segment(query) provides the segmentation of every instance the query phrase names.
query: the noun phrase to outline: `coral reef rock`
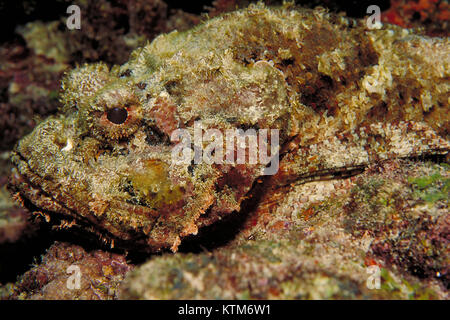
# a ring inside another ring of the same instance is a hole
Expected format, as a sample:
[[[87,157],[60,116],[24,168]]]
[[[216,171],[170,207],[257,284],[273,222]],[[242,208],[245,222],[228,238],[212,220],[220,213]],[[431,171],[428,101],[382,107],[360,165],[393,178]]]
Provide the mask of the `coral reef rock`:
[[[392,160],[380,165],[370,166],[364,174],[340,180],[320,181],[297,185],[288,192],[282,189],[264,195],[259,206],[248,213],[233,240],[217,248],[202,247],[199,253],[181,253],[158,256],[131,271],[120,285],[119,298],[126,299],[448,299],[449,273],[449,248],[448,197],[450,177],[447,165],[437,165],[430,162],[420,163],[403,160]],[[225,224],[207,236],[211,242],[225,228]],[[379,278],[379,287],[373,282],[371,275]]]
[[[126,273],[133,268],[128,264],[122,255],[114,254],[98,250],[89,253],[79,246],[60,242],[56,242],[47,252],[42,258],[41,264],[35,266],[20,277],[15,285],[10,286],[9,291],[10,292],[9,299],[21,299],[42,300],[55,299],[60,300],[65,299],[100,300],[117,299],[117,286],[123,279]]]

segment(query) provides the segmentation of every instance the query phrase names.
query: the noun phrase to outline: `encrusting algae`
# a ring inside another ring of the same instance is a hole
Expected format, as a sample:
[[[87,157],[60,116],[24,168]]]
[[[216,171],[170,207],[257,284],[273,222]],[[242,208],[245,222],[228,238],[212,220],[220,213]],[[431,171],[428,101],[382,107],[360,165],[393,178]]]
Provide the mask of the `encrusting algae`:
[[[370,164],[398,158],[414,158],[431,155],[444,158],[448,155],[450,50],[449,38],[430,38],[390,25],[371,30],[365,23],[329,13],[321,9],[298,9],[289,4],[274,9],[259,4],[209,20],[186,32],[172,32],[158,37],[151,43],[134,51],[127,63],[110,69],[103,63],[84,65],[69,72],[62,83],[61,112],[41,123],[18,143],[11,158],[15,166],[9,188],[24,205],[53,224],[95,234],[112,246],[138,250],[157,251],[166,247],[176,251],[183,238],[231,214],[239,214],[243,201],[253,197],[255,185],[263,184],[262,190],[271,191],[281,186],[350,176],[361,172]],[[172,133],[179,128],[193,134],[199,121],[204,129],[218,129],[221,133],[232,129],[279,130],[279,150],[280,168],[274,176],[262,177],[266,163],[221,163],[173,162],[172,151],[178,142]]]

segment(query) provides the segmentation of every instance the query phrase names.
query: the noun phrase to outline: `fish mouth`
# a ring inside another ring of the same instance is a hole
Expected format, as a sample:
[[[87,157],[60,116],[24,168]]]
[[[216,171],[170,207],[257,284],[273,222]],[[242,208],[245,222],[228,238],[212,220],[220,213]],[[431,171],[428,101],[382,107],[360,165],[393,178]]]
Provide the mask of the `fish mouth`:
[[[93,234],[104,244],[117,247],[149,251],[148,243],[149,233],[162,213],[147,206],[128,202],[124,199],[114,197],[108,198],[108,193],[101,197],[97,194],[90,192],[89,181],[82,177],[89,175],[89,167],[82,163],[73,163],[66,158],[62,150],[68,145],[58,145],[46,137],[60,134],[57,129],[58,123],[54,121],[48,124],[43,124],[21,140],[11,154],[11,159],[13,166],[8,183],[8,189],[17,201],[31,212],[33,216],[42,218],[56,229],[65,229],[69,228],[77,234]],[[121,217],[122,221],[117,224],[112,216]],[[72,172],[64,172],[68,168],[72,168]],[[44,131],[48,135],[41,135]]]
[[[7,187],[14,199],[30,212],[35,219],[51,224],[53,229],[60,230],[70,229],[73,234],[90,240],[97,239],[98,245],[108,248],[119,247],[125,249],[132,249],[142,251],[149,251],[147,243],[148,237],[146,233],[135,230],[132,235],[128,229],[126,232],[110,225],[110,222],[92,213],[94,211],[105,210],[105,214],[110,206],[122,209],[134,214],[147,217],[150,215],[155,218],[159,217],[159,213],[147,207],[135,205],[131,205],[125,202],[115,200],[110,202],[107,207],[102,203],[100,204],[90,201],[91,206],[81,205],[71,198],[65,198],[64,195],[53,195],[50,190],[46,190],[40,187],[42,180],[34,173],[30,169],[24,160],[20,158],[20,154],[15,151],[12,155],[12,160],[15,166],[12,168]],[[82,211],[91,213],[83,215]]]

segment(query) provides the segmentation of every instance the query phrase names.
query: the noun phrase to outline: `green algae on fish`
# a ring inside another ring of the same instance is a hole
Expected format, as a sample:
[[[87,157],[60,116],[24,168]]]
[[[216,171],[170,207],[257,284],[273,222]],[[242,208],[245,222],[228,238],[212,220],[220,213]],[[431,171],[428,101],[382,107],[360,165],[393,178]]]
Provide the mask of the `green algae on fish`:
[[[161,35],[149,44],[134,51],[126,64],[109,68],[101,62],[78,67],[67,74],[62,82],[61,107],[60,113],[45,120],[19,142],[12,156],[14,166],[9,188],[21,202],[37,215],[62,228],[68,227],[95,234],[112,246],[153,251],[168,248],[176,251],[183,238],[231,214],[238,214],[244,200],[252,197],[254,186],[263,181],[267,186],[261,190],[268,192],[280,185],[298,184],[320,179],[340,178],[358,173],[370,164],[390,159],[435,155],[448,156],[450,42],[448,38],[428,38],[388,24],[377,30],[368,30],[364,21],[358,21],[331,14],[322,9],[311,10],[296,8],[288,4],[278,8],[269,8],[259,4],[206,21],[192,30]],[[262,179],[265,163],[173,163],[171,150],[178,144],[171,134],[179,128],[192,133],[200,120],[204,129],[233,130],[279,130],[280,153],[270,155],[280,157],[280,171],[269,179]]]

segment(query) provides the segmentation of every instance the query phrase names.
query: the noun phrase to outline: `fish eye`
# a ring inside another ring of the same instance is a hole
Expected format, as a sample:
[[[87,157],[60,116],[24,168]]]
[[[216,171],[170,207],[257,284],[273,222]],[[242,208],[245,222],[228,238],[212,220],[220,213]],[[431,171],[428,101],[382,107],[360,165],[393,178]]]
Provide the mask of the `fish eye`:
[[[92,135],[101,140],[113,140],[126,139],[135,133],[140,126],[142,118],[142,107],[138,99],[130,89],[126,88],[114,88],[116,89],[104,90],[89,103],[86,106],[81,114],[81,120],[85,120],[89,128],[92,128]]]
[[[118,124],[116,125],[122,124],[126,121],[128,117],[128,113],[126,109],[125,108],[115,107],[107,111],[107,118],[111,123]]]

